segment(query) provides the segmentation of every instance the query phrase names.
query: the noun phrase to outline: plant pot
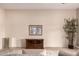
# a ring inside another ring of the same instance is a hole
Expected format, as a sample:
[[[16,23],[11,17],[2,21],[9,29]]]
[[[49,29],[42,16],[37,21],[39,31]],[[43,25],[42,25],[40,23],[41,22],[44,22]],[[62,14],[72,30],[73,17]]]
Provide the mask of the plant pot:
[[[74,46],[72,45],[68,45],[69,50],[70,49],[74,49]]]

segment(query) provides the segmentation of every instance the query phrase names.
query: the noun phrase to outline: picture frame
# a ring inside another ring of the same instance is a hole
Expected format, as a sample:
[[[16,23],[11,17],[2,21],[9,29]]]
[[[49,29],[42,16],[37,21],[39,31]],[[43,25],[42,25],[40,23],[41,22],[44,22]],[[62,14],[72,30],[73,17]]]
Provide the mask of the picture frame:
[[[29,25],[29,35],[34,36],[41,36],[42,34],[42,25]]]

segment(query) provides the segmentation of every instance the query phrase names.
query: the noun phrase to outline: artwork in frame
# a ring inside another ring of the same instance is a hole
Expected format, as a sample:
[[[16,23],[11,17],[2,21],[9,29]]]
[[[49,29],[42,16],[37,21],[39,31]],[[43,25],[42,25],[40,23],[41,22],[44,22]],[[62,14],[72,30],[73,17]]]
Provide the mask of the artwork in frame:
[[[29,25],[29,35],[34,36],[38,36],[42,35],[42,25]]]

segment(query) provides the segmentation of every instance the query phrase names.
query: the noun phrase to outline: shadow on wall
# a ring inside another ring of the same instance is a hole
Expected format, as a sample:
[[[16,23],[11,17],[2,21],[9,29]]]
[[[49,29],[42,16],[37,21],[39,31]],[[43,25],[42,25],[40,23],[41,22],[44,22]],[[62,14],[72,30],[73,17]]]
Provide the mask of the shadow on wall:
[[[9,38],[3,38],[2,41],[2,48],[9,48]]]
[[[16,39],[16,41],[15,39],[13,43],[12,41],[13,45],[12,47],[18,47],[25,48],[26,46],[26,40],[24,39]]]
[[[3,38],[2,41],[2,48],[5,49],[13,47],[20,47],[25,48],[26,46],[26,40],[24,39],[17,39],[13,40],[9,38]]]
[[[21,39],[21,47],[24,48],[26,47],[26,40],[25,39]]]

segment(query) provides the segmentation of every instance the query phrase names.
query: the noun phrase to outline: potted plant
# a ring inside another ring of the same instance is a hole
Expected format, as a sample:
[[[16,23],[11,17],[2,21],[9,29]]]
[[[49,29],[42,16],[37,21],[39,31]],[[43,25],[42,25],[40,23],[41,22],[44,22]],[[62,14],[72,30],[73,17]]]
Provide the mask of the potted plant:
[[[78,20],[79,19],[72,19],[68,18],[70,19],[64,19],[65,23],[64,28],[64,30],[66,33],[67,34],[66,39],[68,39],[69,44],[68,42],[68,48],[73,49],[74,47],[73,40],[74,42],[75,33],[77,32]]]

